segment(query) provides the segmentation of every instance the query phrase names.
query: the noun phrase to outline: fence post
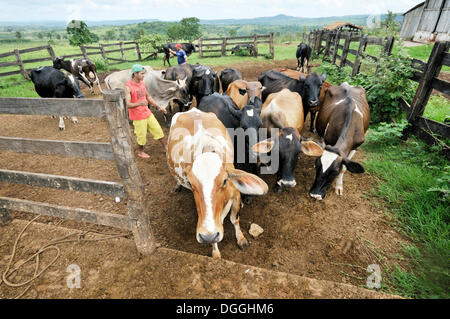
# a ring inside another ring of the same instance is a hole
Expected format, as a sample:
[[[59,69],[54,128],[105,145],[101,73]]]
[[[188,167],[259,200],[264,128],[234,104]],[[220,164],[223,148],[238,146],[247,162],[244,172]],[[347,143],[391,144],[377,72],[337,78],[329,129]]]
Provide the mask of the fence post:
[[[334,44],[334,50],[332,59],[332,63],[335,65],[336,65],[337,53],[339,49],[340,42],[341,32],[342,31],[338,30],[336,36]]]
[[[222,41],[222,56],[226,56],[226,52],[227,38],[223,38]]]
[[[274,33],[272,32],[270,32],[270,39],[269,48],[272,59],[274,59]]]
[[[323,59],[324,62],[330,53],[330,49],[332,36],[333,34],[332,32],[328,32],[327,35],[326,44]]]
[[[392,52],[395,40],[396,39],[392,36],[390,36],[386,38],[386,42],[384,48],[383,46],[382,54],[385,54],[386,56],[390,56]]]
[[[351,41],[351,32],[346,32],[345,37],[345,41],[341,58],[340,68],[345,67],[347,61],[347,57],[349,52],[349,49]]]
[[[140,62],[142,59],[142,58],[138,42],[135,42],[135,48],[137,57]]]
[[[52,47],[49,45],[47,48],[47,50],[52,59],[52,61],[55,60],[56,56],[54,51]]]
[[[255,49],[254,53],[254,57],[257,58],[258,54],[258,47],[257,49],[258,44],[257,40],[257,36],[258,35],[254,34],[253,41],[254,51]]]
[[[126,60],[124,51],[123,42],[122,40],[120,43],[120,49],[122,60],[126,61],[124,60]]]
[[[120,89],[118,90],[107,90],[103,95],[107,122],[109,131],[111,135],[111,142],[115,156],[117,168],[122,179],[127,196],[128,215],[131,222],[133,234],[138,251],[143,254],[151,254],[155,250],[157,246],[151,231],[146,200],[145,202],[144,187],[133,153],[131,136],[128,122],[123,115],[124,109],[123,101],[124,91]]]
[[[411,110],[407,118],[409,123],[410,122],[414,121],[418,116],[422,116],[424,112],[432,91],[432,81],[434,77],[438,76],[440,72],[442,67],[443,53],[447,50],[448,42],[436,42],[431,53],[424,72],[422,78],[419,83],[419,86],[417,90],[411,106]]]
[[[81,45],[80,48],[80,49],[82,52],[82,54],[84,58],[88,58],[87,52],[85,46]]]
[[[202,42],[203,41],[202,38],[199,38],[198,42],[199,52],[199,58],[203,58]]]
[[[27,80],[31,80],[25,68],[23,63],[18,49],[15,49],[14,51],[18,65],[21,71],[22,76]]]
[[[7,209],[1,208],[0,209],[0,226],[5,226],[7,225],[12,221],[12,217]]]
[[[99,45],[103,59],[105,60],[106,64],[109,64],[109,62],[106,56],[106,55],[103,44],[99,44]]]
[[[365,50],[365,48],[367,45],[367,35],[363,35],[365,36],[361,37],[359,46],[352,72],[352,76],[356,76],[359,72],[361,63],[360,58]]]

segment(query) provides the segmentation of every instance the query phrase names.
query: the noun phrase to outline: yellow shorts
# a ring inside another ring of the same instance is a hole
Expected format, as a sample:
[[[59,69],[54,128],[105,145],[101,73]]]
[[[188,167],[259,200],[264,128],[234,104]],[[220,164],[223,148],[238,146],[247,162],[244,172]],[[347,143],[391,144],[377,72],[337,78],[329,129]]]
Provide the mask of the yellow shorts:
[[[146,145],[147,132],[147,128],[152,135],[155,140],[158,140],[164,137],[164,134],[161,127],[153,114],[151,114],[149,118],[142,120],[133,120],[134,132],[137,137],[137,143],[142,146]]]

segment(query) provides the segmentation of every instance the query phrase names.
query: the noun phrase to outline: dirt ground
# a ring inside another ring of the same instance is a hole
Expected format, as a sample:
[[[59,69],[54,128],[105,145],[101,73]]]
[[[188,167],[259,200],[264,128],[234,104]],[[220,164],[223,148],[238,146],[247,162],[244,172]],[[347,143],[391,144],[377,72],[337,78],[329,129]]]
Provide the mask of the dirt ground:
[[[314,159],[302,155],[296,169],[297,186],[279,195],[273,192],[274,176],[261,176],[271,188],[268,195],[254,199],[252,203],[243,207],[240,212],[242,229],[251,245],[242,251],[237,247],[233,228],[227,217],[224,222],[224,238],[219,247],[223,259],[237,263],[300,276],[359,286],[365,285],[368,274],[366,270],[370,264],[390,265],[394,262],[401,263],[401,246],[408,241],[393,228],[394,221],[380,204],[370,195],[370,191],[375,185],[374,177],[369,174],[355,175],[347,172],[344,178],[344,196],[340,197],[330,192],[324,201],[320,202],[311,199],[307,193],[315,177]],[[189,191],[173,192],[176,182],[169,172],[162,147],[148,135],[146,151],[151,155],[151,159],[136,158],[143,181],[150,208],[148,212],[156,239],[162,247],[209,257],[211,253],[211,245],[200,245],[195,238],[195,229],[197,218],[193,196]],[[110,271],[117,271],[117,275],[103,276],[101,281],[91,281],[91,291],[80,297],[158,297],[150,294],[138,294],[142,281],[142,274],[146,271],[146,263],[138,260],[136,250],[129,247],[123,251],[116,251],[115,239],[97,243],[60,245],[62,260],[83,265],[94,277],[106,267]],[[10,136],[31,138],[109,142],[106,120],[79,118],[78,125],[66,120],[66,131],[58,131],[58,120],[45,116],[20,116],[0,115],[0,136]],[[0,152],[0,168],[105,180],[121,182],[114,163],[97,160],[79,159]],[[112,197],[0,183],[0,196],[11,197],[112,213],[126,214],[126,199],[117,204]],[[64,263],[58,262],[32,284],[33,288],[24,294],[23,298],[66,298],[67,292],[47,287],[58,278],[50,280],[52,272],[66,275]],[[288,60],[269,63],[258,62],[237,64],[232,66],[240,70],[245,80],[255,80],[262,71],[277,67],[296,68],[296,60]],[[20,229],[16,225],[0,228],[0,272],[4,271]],[[41,216],[37,223],[82,230],[91,230],[103,233],[118,233],[116,229]],[[33,232],[31,244],[19,244],[16,262],[22,260],[34,249],[59,235],[50,231]],[[171,259],[166,267],[151,267],[157,278],[163,278],[169,268],[184,267],[182,260],[178,266],[175,259]],[[0,283],[0,298],[11,298],[18,295],[24,288],[12,288]],[[251,223],[256,223],[264,229],[263,235],[255,239],[248,232]],[[29,278],[33,273],[34,269],[32,264],[15,277]],[[29,220],[35,216],[26,213],[12,212],[15,219]],[[167,136],[168,130],[163,123],[161,113],[155,113]],[[116,286],[120,280],[121,291],[111,292],[106,288]],[[365,155],[357,151],[355,161],[362,161]],[[183,297],[200,296],[194,289]],[[282,298],[287,296],[280,293],[269,296]],[[119,260],[125,261],[125,267],[118,267]],[[317,136],[304,132],[305,136],[312,137],[317,140]],[[89,93],[84,86],[83,91],[90,98]]]

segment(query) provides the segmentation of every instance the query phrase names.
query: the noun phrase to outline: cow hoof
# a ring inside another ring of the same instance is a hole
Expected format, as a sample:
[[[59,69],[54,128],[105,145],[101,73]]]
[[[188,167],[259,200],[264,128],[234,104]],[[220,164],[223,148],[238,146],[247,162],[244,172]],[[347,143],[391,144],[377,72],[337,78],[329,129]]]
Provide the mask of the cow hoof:
[[[342,186],[339,186],[335,187],[335,192],[337,195],[342,196],[343,194],[343,188]]]
[[[276,184],[274,188],[274,192],[277,194],[281,194],[283,191],[283,187],[282,187],[277,184]]]
[[[213,251],[212,256],[214,259],[221,259],[221,255],[219,251]]]
[[[250,205],[252,202],[252,198],[248,196],[244,196],[243,199],[242,199],[245,205]]]
[[[244,248],[244,246],[247,247],[251,246],[250,245],[248,241],[244,236],[239,242],[238,240],[238,246],[242,251]]]

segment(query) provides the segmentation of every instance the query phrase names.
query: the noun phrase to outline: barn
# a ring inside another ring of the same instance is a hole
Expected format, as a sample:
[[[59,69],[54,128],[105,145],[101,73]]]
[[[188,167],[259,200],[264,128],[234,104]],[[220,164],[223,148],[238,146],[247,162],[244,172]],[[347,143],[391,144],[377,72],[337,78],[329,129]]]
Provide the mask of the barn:
[[[450,0],[427,0],[417,5],[404,13],[404,17],[400,33],[400,38],[406,40],[411,40],[419,42],[450,41],[449,31],[450,27]]]

